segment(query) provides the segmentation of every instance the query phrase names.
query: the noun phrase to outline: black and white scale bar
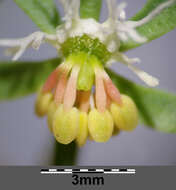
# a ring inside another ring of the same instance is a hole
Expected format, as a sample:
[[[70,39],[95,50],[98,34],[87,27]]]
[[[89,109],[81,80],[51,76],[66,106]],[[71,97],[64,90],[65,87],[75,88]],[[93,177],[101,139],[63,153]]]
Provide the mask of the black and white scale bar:
[[[136,170],[134,169],[129,169],[125,168],[117,169],[113,168],[115,169],[41,169],[41,174],[73,174],[77,173],[82,174],[86,173],[103,174],[135,174]]]

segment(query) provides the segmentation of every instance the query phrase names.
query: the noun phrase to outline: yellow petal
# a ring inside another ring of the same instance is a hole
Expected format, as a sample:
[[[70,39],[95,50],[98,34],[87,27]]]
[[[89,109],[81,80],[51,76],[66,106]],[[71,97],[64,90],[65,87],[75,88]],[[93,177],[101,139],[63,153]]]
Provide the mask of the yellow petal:
[[[53,98],[53,97],[52,93],[48,92],[49,93],[39,93],[36,101],[35,108],[35,112],[38,116],[42,117],[43,116],[47,113],[49,106]]]
[[[63,105],[60,105],[57,109],[54,115],[53,124],[53,132],[55,137],[57,141],[63,144],[68,144],[72,142],[76,137],[78,132],[79,122],[79,113],[77,109],[76,108],[72,108],[68,111],[64,111],[63,109]]]
[[[138,121],[138,113],[137,108],[135,104],[131,98],[125,95],[121,95],[123,104],[121,107],[114,103],[112,103],[110,109],[113,117],[114,123],[115,121],[115,126],[121,130],[130,131],[137,127]]]
[[[124,129],[126,124],[125,123],[124,117],[122,116],[121,107],[116,104],[117,103],[112,103],[110,107],[110,110],[115,124],[116,128],[120,129]],[[124,107],[124,104],[123,105]]]
[[[105,142],[109,140],[112,135],[113,129],[113,120],[110,113],[106,110],[105,112],[99,112],[95,109],[94,109],[90,111],[88,118],[88,126],[89,132],[94,141],[99,142]]]
[[[51,132],[53,132],[53,121],[54,115],[56,111],[57,107],[54,101],[52,101],[49,106],[47,116],[48,116],[47,123],[48,121],[48,126]]]
[[[85,143],[87,139],[88,133],[88,116],[86,112],[80,112],[80,120],[78,132],[77,136],[76,141],[79,146],[83,146]]]

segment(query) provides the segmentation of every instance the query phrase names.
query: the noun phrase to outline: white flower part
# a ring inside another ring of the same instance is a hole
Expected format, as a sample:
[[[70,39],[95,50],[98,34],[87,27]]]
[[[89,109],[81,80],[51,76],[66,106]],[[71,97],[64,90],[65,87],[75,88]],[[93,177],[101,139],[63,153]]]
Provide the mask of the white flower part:
[[[157,8],[152,11],[151,11],[149,15],[148,15],[142,19],[138,21],[128,21],[128,25],[129,25],[134,28],[138,27],[148,22],[159,13],[164,9],[168,7],[174,3],[176,2],[176,0],[169,0],[165,2],[160,4]]]
[[[6,52],[6,53],[14,55],[12,60],[16,61],[24,52],[27,48],[31,47],[37,50],[43,42],[49,43],[57,49],[59,53],[63,52],[59,51],[61,46],[68,38],[73,37],[81,36],[86,34],[93,39],[97,38],[107,47],[108,51],[112,53],[112,56],[108,62],[109,64],[113,60],[120,61],[128,66],[132,70],[143,80],[150,86],[154,86],[158,84],[158,80],[144,72],[136,68],[131,64],[140,60],[138,58],[130,59],[126,57],[126,56],[119,52],[121,41],[125,41],[129,40],[129,38],[138,43],[144,43],[147,39],[136,32],[136,28],[146,23],[159,13],[164,9],[168,7],[173,3],[176,2],[176,0],[169,0],[161,4],[149,14],[141,20],[137,21],[126,21],[126,16],[125,11],[126,3],[122,3],[117,6],[116,4],[116,0],[106,0],[109,12],[109,16],[107,20],[102,24],[91,18],[87,19],[81,19],[79,15],[80,0],[59,0],[62,5],[64,9],[65,15],[63,19],[63,23],[56,28],[56,34],[49,34],[41,32],[35,32],[28,36],[24,38],[11,40],[12,39],[8,39],[0,40],[0,46],[5,46],[9,47]]]
[[[14,39],[0,39],[0,46],[5,46],[9,47],[6,52],[7,55],[13,55],[13,56],[12,60],[15,61],[19,59],[23,54],[27,48],[31,47],[37,50],[38,50],[40,46],[44,40],[48,40],[48,42],[52,43],[53,41],[53,46],[56,39],[55,36],[46,34],[42,32],[38,31],[40,32],[35,32],[24,38]]]
[[[117,11],[116,15],[118,19],[119,17],[119,20],[124,21],[126,18],[125,7],[126,9],[127,3],[123,2],[118,5],[120,6],[117,6],[117,7],[116,13]]]
[[[137,68],[132,65],[128,64],[128,68],[129,68],[135,73],[136,73],[137,76],[142,80],[149,86],[154,87],[158,85],[159,84],[159,80],[156,78],[141,70]]]
[[[65,14],[65,18],[64,16],[63,20],[66,19],[64,20],[70,19],[74,19],[79,18],[79,12],[80,4],[80,0],[59,0],[59,1],[62,5],[64,9]]]
[[[114,55],[114,59],[128,66],[129,69],[131,70],[142,80],[149,86],[154,87],[158,85],[159,84],[159,80],[158,79],[143,71],[133,65],[135,63],[140,63],[140,59],[138,58],[132,58],[130,59],[125,55],[121,53],[117,53],[119,54]]]

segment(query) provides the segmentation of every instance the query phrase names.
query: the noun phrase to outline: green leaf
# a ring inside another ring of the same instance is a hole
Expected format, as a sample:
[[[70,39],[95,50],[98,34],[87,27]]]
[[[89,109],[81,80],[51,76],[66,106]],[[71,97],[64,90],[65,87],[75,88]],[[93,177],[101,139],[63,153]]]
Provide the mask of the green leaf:
[[[44,82],[46,78],[55,67],[60,63],[60,59],[52,59],[54,60],[49,60],[42,62],[33,62],[15,63],[11,64],[7,62],[3,63],[0,64],[0,100],[3,100],[17,98],[36,92],[39,88]]]
[[[172,30],[176,27],[176,2],[169,7],[165,9],[159,14],[155,16],[152,20],[145,24],[137,28],[137,30],[141,35],[146,37],[148,39],[147,43],[148,42],[157,38],[158,38],[163,35]],[[136,21],[141,19],[148,15],[150,12],[160,4],[168,0],[148,0],[146,4],[143,9],[131,19]],[[136,47],[142,45],[131,40],[124,42],[121,44],[120,51],[126,51],[128,50]]]
[[[58,25],[59,25],[60,21],[59,17],[58,12],[54,3],[54,0],[14,0],[19,7],[26,13],[41,30],[48,33],[55,33],[55,30]]]
[[[126,94],[133,98],[137,106],[139,111],[140,119],[141,123],[150,127],[151,127],[156,130],[168,133],[176,133],[176,95],[156,89],[152,88],[148,88],[140,85],[138,85],[116,74],[112,71],[111,70],[107,70],[112,80],[116,86],[117,86],[121,93]]]
[[[93,18],[97,20],[99,20],[100,11],[101,11],[102,0],[81,0],[80,5],[80,14],[81,18]]]

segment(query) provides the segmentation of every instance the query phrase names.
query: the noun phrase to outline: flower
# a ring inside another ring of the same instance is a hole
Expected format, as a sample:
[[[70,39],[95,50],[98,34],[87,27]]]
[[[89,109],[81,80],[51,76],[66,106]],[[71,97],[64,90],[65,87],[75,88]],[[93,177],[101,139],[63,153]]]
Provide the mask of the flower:
[[[100,61],[95,56],[82,52],[72,54],[66,58],[64,62],[53,71],[48,78],[39,93],[36,102],[36,112],[38,116],[43,116],[47,114],[48,118],[48,123],[50,130],[54,135],[57,141],[64,144],[68,144],[74,140],[81,146],[85,144],[88,136],[90,136],[97,142],[105,142],[109,140],[114,130],[113,111],[111,115],[110,109],[111,105],[116,105],[119,109],[124,108],[122,110],[126,108],[126,102],[123,102],[123,97],[113,83],[104,69]],[[130,108],[131,112],[137,112],[137,109]],[[93,89],[94,85],[96,89]]]
[[[172,4],[176,0],[169,0],[161,4],[148,15],[144,18],[138,21],[126,21],[125,8],[127,3],[122,3],[117,7],[114,0],[107,0],[109,15],[108,19],[104,23],[100,23],[92,18],[86,19],[80,19],[79,12],[80,0],[60,0],[64,9],[65,13],[62,24],[56,28],[56,34],[49,34],[42,32],[36,32],[24,38],[11,40],[7,39],[0,40],[0,46],[9,46],[7,53],[13,55],[12,60],[16,60],[21,57],[25,50],[30,47],[38,49],[43,42],[47,42],[56,48],[58,52],[64,61],[50,74],[38,95],[35,108],[37,115],[42,116],[47,115],[49,128],[55,137],[57,141],[64,144],[68,144],[75,139],[79,146],[84,145],[88,137],[97,142],[107,142],[113,134],[118,134],[120,130],[129,131],[133,130],[138,124],[138,112],[135,104],[131,98],[120,93],[118,89],[113,83],[104,68],[113,62],[118,61],[126,65],[141,79],[150,86],[156,86],[159,80],[132,65],[134,63],[141,61],[137,58],[129,58],[119,51],[120,43],[131,39],[136,42],[143,43],[148,40],[137,33],[136,28],[148,22],[162,10]]]

